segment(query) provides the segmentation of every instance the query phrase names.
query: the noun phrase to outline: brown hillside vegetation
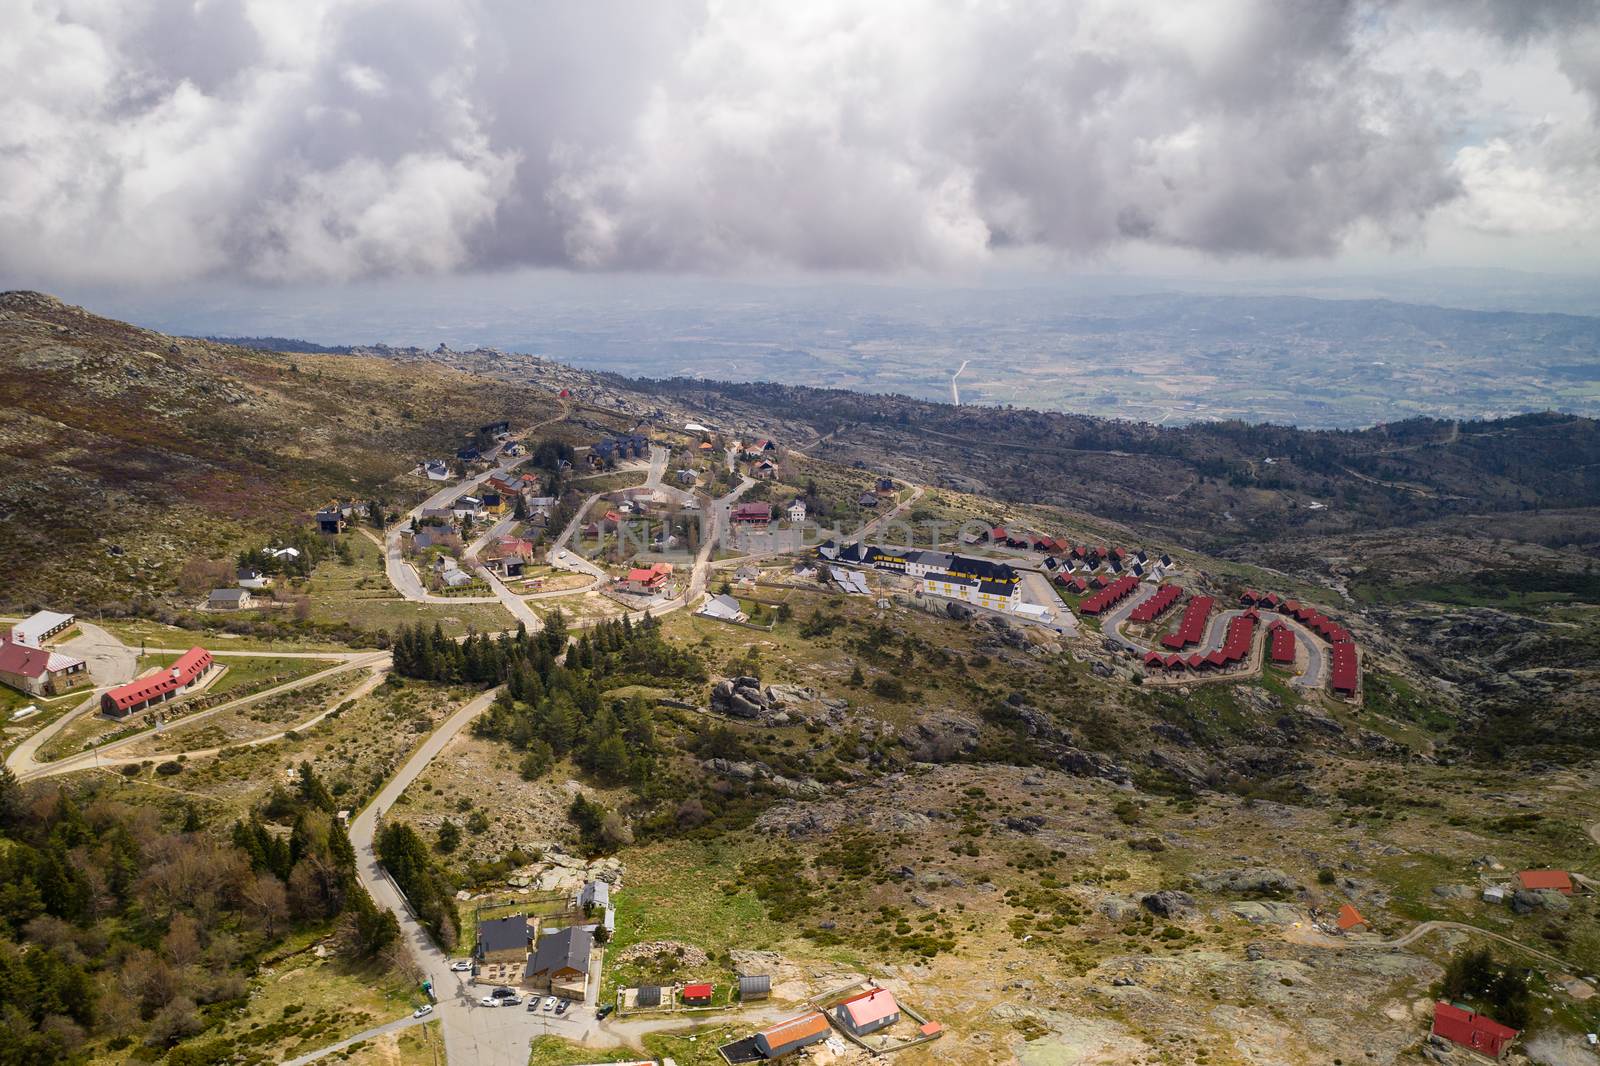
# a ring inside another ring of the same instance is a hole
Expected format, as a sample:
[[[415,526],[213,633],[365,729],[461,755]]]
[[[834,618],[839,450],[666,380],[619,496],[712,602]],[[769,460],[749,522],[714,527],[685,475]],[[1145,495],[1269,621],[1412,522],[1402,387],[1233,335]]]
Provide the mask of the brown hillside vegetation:
[[[446,368],[365,357],[273,353],[171,337],[100,317],[40,293],[0,293],[0,555],[8,562],[7,604],[16,609],[47,598],[61,606],[101,604],[109,597],[164,589],[187,554],[223,549],[242,529],[280,529],[334,496],[395,499],[411,489],[394,481],[426,454],[453,453],[463,433],[490,419],[534,417],[554,406],[548,394],[487,381]]]

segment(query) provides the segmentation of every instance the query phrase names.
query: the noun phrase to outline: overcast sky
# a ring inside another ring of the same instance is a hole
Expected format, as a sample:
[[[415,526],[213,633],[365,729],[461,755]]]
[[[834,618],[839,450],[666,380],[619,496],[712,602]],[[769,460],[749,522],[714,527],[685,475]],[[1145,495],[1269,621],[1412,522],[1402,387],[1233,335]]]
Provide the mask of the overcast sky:
[[[762,277],[970,278],[990,271],[1372,269],[1386,266],[1475,265],[1572,272],[1600,267],[1600,4],[1592,0],[1333,0],[869,2],[583,3],[304,0],[0,0],[0,285],[72,292],[91,286],[171,295],[200,280],[261,287],[463,275],[531,268]]]

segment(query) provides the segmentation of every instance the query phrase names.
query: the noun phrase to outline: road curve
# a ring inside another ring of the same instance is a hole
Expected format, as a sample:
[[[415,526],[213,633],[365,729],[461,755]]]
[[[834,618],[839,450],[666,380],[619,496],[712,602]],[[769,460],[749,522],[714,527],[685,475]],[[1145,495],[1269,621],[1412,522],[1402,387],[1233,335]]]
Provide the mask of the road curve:
[[[22,780],[40,779],[92,768],[109,754],[148,738],[152,734],[147,730],[63,759],[43,763],[36,761],[35,752],[67,724],[99,703],[97,696],[22,743],[7,756],[6,764]],[[366,668],[377,670],[386,666],[389,660],[389,652],[376,652],[350,659],[305,677],[186,716],[181,721],[186,725],[200,721],[222,712],[246,706],[312,685],[349,671]]]

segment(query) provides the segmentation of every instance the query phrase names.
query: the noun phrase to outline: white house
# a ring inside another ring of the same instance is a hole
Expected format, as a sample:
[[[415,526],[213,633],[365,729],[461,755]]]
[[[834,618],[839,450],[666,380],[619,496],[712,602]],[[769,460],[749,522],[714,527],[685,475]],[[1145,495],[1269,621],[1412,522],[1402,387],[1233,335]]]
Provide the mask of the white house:
[[[707,617],[730,621],[744,621],[746,616],[736,599],[726,594],[720,594],[709,598],[697,613]]]
[[[787,510],[787,515],[789,522],[797,524],[803,522],[806,516],[806,506],[803,500],[796,498],[789,506]]]
[[[244,568],[238,570],[236,574],[236,582],[239,587],[252,590],[259,590],[267,588],[271,583],[271,578],[255,568]]]
[[[44,641],[69,629],[75,623],[75,616],[71,614],[51,611],[38,611],[23,621],[14,625],[11,632],[11,640],[17,644],[35,648],[41,647]]]
[[[426,461],[424,468],[424,473],[428,480],[435,481],[449,481],[451,476],[448,465],[443,459],[435,459]]]

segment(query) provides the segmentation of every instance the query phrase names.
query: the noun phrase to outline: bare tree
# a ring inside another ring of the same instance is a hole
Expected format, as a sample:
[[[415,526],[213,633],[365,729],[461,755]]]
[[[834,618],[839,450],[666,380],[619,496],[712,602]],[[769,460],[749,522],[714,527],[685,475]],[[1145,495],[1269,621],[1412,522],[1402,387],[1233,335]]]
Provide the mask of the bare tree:
[[[270,939],[274,937],[289,915],[287,894],[283,884],[271,873],[261,872],[245,889],[242,901],[245,911],[255,918],[264,935]]]

